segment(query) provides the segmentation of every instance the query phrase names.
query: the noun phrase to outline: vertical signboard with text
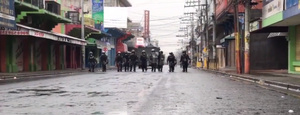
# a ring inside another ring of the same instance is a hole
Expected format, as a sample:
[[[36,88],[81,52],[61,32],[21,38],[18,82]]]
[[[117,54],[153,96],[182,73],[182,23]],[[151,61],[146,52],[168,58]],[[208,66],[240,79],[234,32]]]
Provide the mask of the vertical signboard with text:
[[[0,8],[1,6],[0,13],[0,27],[4,27],[12,29],[15,29],[16,25],[15,19],[15,15],[14,0],[0,0]]]
[[[92,0],[92,17],[95,22],[95,28],[102,31],[104,30],[104,8],[103,4],[104,0]]]

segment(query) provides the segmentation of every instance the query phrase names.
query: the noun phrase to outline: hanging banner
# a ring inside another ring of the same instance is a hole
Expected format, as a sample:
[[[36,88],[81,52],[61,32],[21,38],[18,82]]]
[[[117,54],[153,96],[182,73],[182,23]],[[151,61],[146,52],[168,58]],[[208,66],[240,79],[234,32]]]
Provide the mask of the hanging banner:
[[[104,0],[92,0],[92,18],[95,22],[95,28],[99,30],[104,31],[104,4],[103,6]]]
[[[124,7],[105,7],[104,10],[105,8],[104,21],[104,27],[107,28],[127,28],[127,22],[128,12],[128,8]]]

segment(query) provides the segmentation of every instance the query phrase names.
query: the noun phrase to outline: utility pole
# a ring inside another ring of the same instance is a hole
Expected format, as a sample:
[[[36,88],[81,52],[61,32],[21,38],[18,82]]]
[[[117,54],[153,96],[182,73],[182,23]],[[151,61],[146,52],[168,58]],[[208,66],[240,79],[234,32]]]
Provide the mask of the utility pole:
[[[191,25],[192,23],[191,28],[192,28],[191,32],[192,30],[191,34],[192,32],[191,39],[191,45],[190,43],[191,49],[191,55],[192,65],[194,61],[194,53],[195,55],[194,50],[195,48],[194,43],[195,39],[194,38],[194,33],[195,35],[194,30],[195,32],[194,27],[194,15],[192,15],[192,20]]]
[[[206,33],[205,31],[206,35],[205,39],[206,38],[205,40],[206,42],[205,46],[207,54],[211,51],[208,51],[211,49],[208,48],[209,40],[209,32],[208,34],[209,30],[208,32],[209,27],[208,29],[209,25],[208,10],[208,0],[206,0],[205,3],[205,17],[206,17],[205,21],[206,19],[205,24],[206,22],[205,27]],[[209,59],[209,55],[208,54],[207,56],[206,60],[207,68],[208,69],[209,69],[209,65],[208,61]]]
[[[194,18],[194,14],[198,14],[196,13],[183,13],[186,14],[191,14],[192,18],[191,16],[192,19],[190,20],[192,21],[191,24],[191,30],[192,28],[191,32],[192,36],[191,34],[191,43],[190,41],[191,45],[190,43],[191,49],[191,55],[192,53],[191,58],[192,62],[196,62],[194,61],[195,47],[195,43],[194,45],[195,41],[195,35],[194,37],[195,33],[195,27]],[[200,11],[200,5],[201,7],[200,2],[200,0],[197,0],[193,1],[185,2],[189,5],[185,6],[183,7],[198,7],[198,11]],[[192,2],[193,4],[193,5],[191,4]]]
[[[83,39],[85,39],[84,36],[85,38],[84,34],[84,30],[85,32],[84,27],[84,21],[85,23],[84,18],[84,0],[81,0],[81,39],[85,40]],[[85,68],[85,46],[82,45],[81,47],[82,51],[82,68],[80,69],[84,70]]]
[[[194,22],[194,14],[197,14],[195,13],[183,13],[185,14],[189,14],[191,17],[191,26],[190,24],[191,28],[191,39],[190,43],[191,51],[191,58],[192,62],[194,62],[194,56],[195,52],[194,54],[195,49],[194,51],[195,47],[194,42],[195,41],[194,36],[195,32],[194,34],[195,30],[194,25],[195,27]],[[195,63],[191,63],[193,64]],[[187,30],[188,32],[188,29]]]
[[[216,58],[217,60],[216,55],[216,21],[214,15],[212,16],[213,28],[213,59],[215,59],[215,63],[217,63]],[[213,0],[213,12],[215,13],[216,0]],[[217,67],[217,64],[216,65]]]
[[[247,37],[251,37],[249,35],[249,19],[250,15],[251,5],[250,6],[251,1],[246,1],[245,6],[245,30],[244,37],[245,35],[244,44],[245,48],[244,57],[244,72],[245,74],[249,74],[250,72],[250,64],[249,49],[249,38]]]
[[[240,42],[239,27],[239,16],[238,12],[239,14],[238,7],[238,0],[234,0],[233,2],[234,6],[234,21],[235,37],[235,51],[236,65],[236,69],[238,74],[241,74],[241,65],[240,60],[241,62],[240,57]]]

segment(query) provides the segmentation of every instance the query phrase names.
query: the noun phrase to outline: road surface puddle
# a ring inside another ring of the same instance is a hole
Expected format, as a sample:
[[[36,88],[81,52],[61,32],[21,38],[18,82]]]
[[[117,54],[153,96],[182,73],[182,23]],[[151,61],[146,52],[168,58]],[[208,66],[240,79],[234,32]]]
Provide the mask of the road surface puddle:
[[[63,94],[68,92],[63,90],[62,91],[63,87],[56,87],[58,86],[52,87],[43,86],[39,86],[37,87],[31,88],[17,89],[13,91],[8,91],[9,94],[29,94],[26,96],[49,96],[55,94]]]

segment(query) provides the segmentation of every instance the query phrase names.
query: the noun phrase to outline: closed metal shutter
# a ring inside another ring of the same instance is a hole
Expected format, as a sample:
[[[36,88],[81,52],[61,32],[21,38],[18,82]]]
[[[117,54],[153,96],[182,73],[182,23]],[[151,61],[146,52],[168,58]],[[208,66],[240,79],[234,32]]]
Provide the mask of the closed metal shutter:
[[[231,40],[227,42],[230,42],[228,43],[227,52],[228,52],[226,58],[227,56],[227,63],[228,65],[227,66],[231,67],[235,67],[235,40]]]

